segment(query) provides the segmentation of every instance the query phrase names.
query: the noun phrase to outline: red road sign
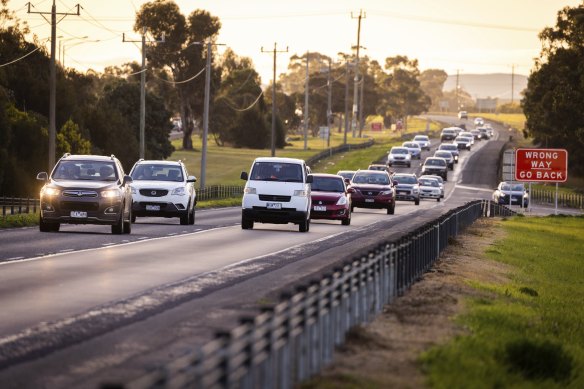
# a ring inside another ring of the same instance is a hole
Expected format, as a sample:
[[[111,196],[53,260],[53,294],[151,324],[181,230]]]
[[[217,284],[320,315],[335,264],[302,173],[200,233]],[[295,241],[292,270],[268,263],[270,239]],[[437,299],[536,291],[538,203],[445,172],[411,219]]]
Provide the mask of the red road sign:
[[[564,182],[567,180],[568,158],[567,150],[563,149],[517,149],[515,155],[515,179],[519,181],[544,182]]]

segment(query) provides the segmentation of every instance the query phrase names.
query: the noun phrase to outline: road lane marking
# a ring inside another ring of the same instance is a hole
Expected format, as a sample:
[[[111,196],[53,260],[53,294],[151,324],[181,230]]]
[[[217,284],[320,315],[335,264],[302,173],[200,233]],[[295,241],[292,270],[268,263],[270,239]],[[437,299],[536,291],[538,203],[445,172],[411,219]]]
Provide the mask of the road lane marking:
[[[64,249],[62,250],[58,251],[62,253],[74,251],[74,249]]]

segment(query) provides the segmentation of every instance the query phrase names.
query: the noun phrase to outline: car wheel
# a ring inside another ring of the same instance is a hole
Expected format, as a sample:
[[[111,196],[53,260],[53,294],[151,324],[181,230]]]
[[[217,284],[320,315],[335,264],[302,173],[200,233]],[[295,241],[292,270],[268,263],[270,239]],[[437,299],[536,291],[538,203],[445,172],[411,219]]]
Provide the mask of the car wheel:
[[[416,198],[414,202],[415,204],[417,207],[420,203],[420,199],[418,198],[417,200]]]
[[[253,229],[254,224],[253,220],[244,219],[242,215],[242,219],[241,223],[242,229]]]
[[[131,217],[131,222],[134,223],[136,222],[136,217],[133,213]]]
[[[341,223],[343,226],[347,226],[350,225],[351,221],[351,214],[349,211],[348,217],[342,220]]]
[[[130,213],[128,216],[128,220],[123,222],[123,233],[126,234],[130,234],[131,232],[132,226],[131,228],[132,221],[131,223],[132,216],[132,212],[130,208]]]
[[[411,163],[408,163],[407,167],[410,168],[411,167]]]
[[[121,211],[117,222],[111,226],[111,233],[114,234],[118,235],[123,233],[124,226],[123,217],[123,210]]]
[[[439,202],[441,201],[440,198],[440,197],[436,199],[438,203]]]
[[[187,210],[188,211],[184,214],[180,216],[180,225],[187,225],[189,224],[189,220],[190,216],[189,215],[189,211]]]
[[[351,205],[351,213],[354,212],[355,206]]]
[[[188,224],[190,225],[194,225],[195,223],[195,209],[193,206],[192,210],[191,214],[190,212],[189,222]]]
[[[448,175],[446,174],[445,173],[443,179],[444,177],[444,181],[447,181]]]
[[[395,204],[392,205],[387,208],[387,214],[391,215],[395,214]]]
[[[310,223],[310,219],[307,218],[307,219],[300,223],[299,224],[299,232],[308,232],[309,230]]]

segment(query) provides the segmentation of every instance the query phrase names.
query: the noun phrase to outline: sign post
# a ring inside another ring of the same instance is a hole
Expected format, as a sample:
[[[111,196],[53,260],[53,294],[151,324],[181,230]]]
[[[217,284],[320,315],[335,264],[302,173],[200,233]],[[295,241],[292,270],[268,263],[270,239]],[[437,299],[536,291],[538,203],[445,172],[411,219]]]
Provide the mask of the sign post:
[[[515,178],[517,181],[538,182],[551,182],[556,183],[555,206],[555,214],[558,213],[557,205],[558,189],[558,183],[567,181],[568,170],[568,154],[566,149],[517,149],[515,155]]]

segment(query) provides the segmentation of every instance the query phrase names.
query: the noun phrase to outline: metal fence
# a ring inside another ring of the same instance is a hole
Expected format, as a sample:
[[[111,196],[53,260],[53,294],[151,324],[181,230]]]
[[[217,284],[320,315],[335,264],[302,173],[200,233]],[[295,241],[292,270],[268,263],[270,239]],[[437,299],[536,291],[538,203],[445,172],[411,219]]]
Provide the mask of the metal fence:
[[[39,208],[40,200],[32,198],[18,198],[14,197],[0,196],[0,206],[2,210],[2,216],[12,215],[19,214],[36,213]]]
[[[357,325],[369,322],[389,303],[402,294],[432,266],[452,238],[481,217],[508,216],[516,214],[506,207],[480,199],[455,209],[394,240],[381,243],[374,249],[348,262],[343,263],[317,281],[297,287],[294,292],[283,294],[278,304],[262,308],[255,317],[242,317],[239,325],[227,332],[217,332],[216,337],[192,354],[181,357],[161,368],[150,372],[129,383],[108,383],[107,387],[134,388],[289,388],[317,373],[332,360],[334,348],[342,344],[349,329]]]
[[[236,186],[216,185],[211,186],[207,186],[202,189],[197,190],[197,200],[200,201],[222,199],[234,197],[242,197],[243,193],[244,186]]]
[[[584,195],[575,193],[570,193],[558,192],[558,206],[563,207],[580,209],[584,209]],[[554,205],[555,203],[556,194],[555,190],[551,190],[543,189],[532,188],[530,195],[530,201],[533,203],[550,205]]]

